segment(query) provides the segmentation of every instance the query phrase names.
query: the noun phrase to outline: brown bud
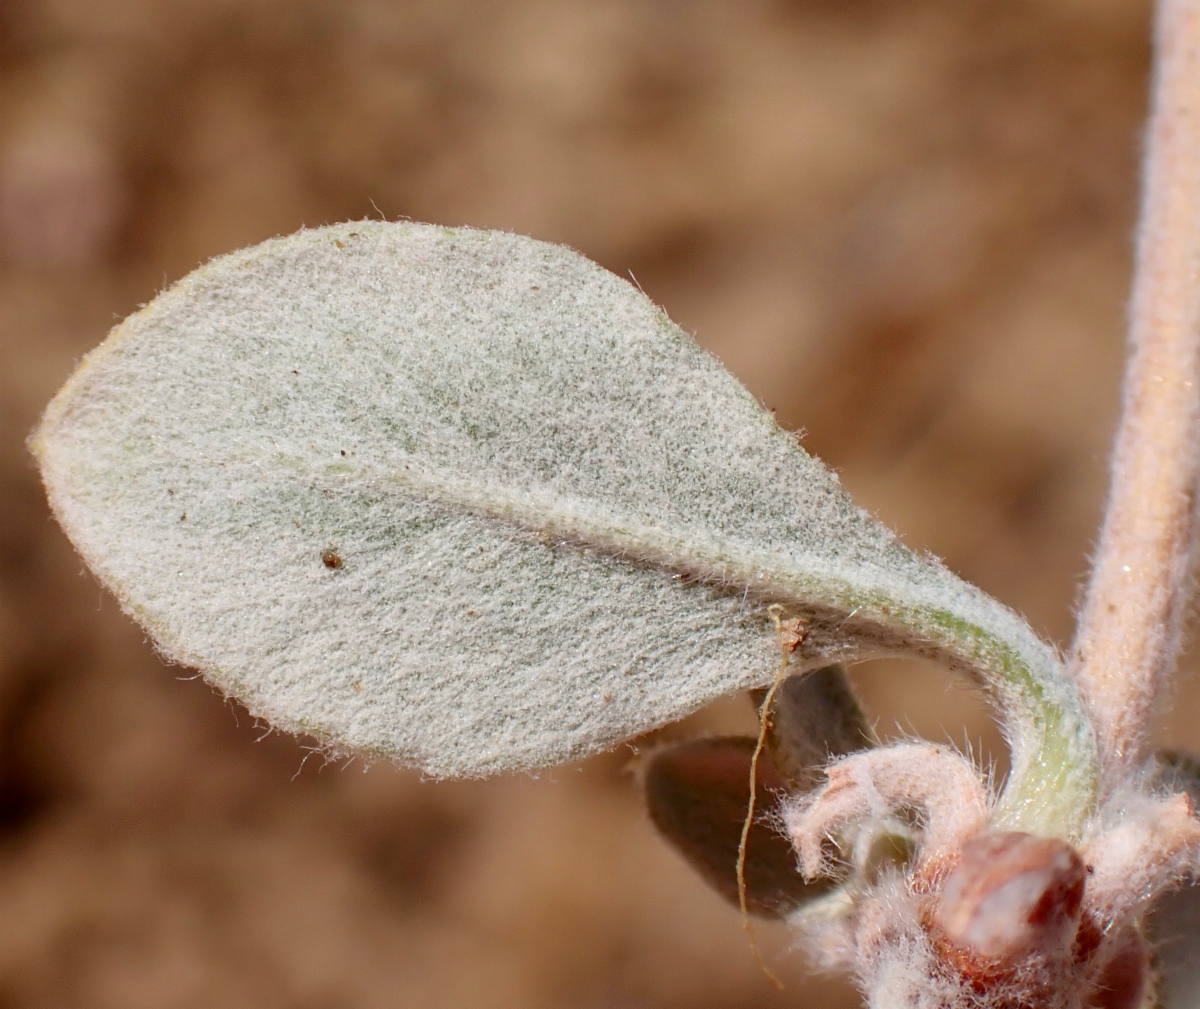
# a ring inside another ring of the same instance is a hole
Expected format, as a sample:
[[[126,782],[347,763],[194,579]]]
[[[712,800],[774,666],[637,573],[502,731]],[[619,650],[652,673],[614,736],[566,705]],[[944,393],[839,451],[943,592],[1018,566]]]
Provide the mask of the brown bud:
[[[1035,952],[1052,958],[1069,952],[1077,931],[1087,870],[1080,855],[1064,841],[1018,832],[989,832],[975,836],[962,847],[960,860],[946,878],[933,917],[934,927],[951,946],[975,959],[998,964],[1012,961]]]

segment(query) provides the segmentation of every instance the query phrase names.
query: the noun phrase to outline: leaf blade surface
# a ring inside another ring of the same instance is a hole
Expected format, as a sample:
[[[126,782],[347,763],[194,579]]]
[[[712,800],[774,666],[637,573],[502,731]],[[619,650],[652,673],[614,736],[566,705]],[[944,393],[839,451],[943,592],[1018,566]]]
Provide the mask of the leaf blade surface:
[[[771,681],[780,660],[770,605],[780,603],[806,623],[796,668],[880,654],[917,653],[975,674],[1027,717],[1013,725],[1017,769],[1039,765],[1049,719],[1064,717],[1070,760],[1087,755],[1081,717],[1054,654],[1015,615],[926,558],[917,557],[847,498],[834,475],[810,457],[728,373],[632,286],[567,249],[503,233],[362,221],[303,233],[214,260],[121,324],[55,398],[33,440],[55,512],[84,557],[170,658],[192,665],[280,727],[313,733],[335,746],[399,759],[442,777],[534,768],[580,757],[684,715],[718,695]],[[1046,783],[1033,782],[1030,802],[1045,804]]]

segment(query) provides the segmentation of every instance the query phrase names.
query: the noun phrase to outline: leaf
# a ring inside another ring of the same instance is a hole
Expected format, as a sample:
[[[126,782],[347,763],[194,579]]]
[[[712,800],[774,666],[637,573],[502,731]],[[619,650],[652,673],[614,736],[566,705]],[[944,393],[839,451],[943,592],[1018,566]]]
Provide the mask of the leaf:
[[[785,835],[778,807],[780,799],[813,788],[824,779],[823,768],[831,758],[875,745],[874,739],[843,670],[836,664],[786,679],[774,694],[767,732],[767,745],[756,766],[756,816],[747,837],[745,872],[748,911],[762,917],[785,917],[827,895],[838,881],[828,879],[806,882],[798,867],[791,840]],[[734,905],[740,905],[736,863],[750,797],[749,776],[757,740],[752,737],[721,737],[690,740],[657,748],[639,761],[639,777],[648,811],[659,832],[717,892]],[[766,691],[755,690],[750,695],[757,709],[764,703]]]
[[[752,737],[721,737],[690,740],[661,747],[646,756],[640,769],[643,791],[651,818],[661,835],[673,845],[708,883],[730,903],[739,905],[737,870],[738,853],[750,795],[749,773],[756,740]],[[799,869],[791,842],[771,820],[771,809],[788,787],[765,753],[756,767],[756,791],[762,815],[756,816],[747,838],[745,872],[748,911],[761,917],[782,918],[826,894],[837,884],[832,878],[806,882]]]
[[[823,769],[830,759],[875,746],[876,740],[842,667],[834,665],[783,680],[775,694],[767,724],[767,742],[774,766],[792,791],[807,792],[820,785],[824,779]],[[759,709],[766,698],[766,690],[755,690],[751,696]]]
[[[1016,757],[1009,817],[1039,817],[1055,829],[1072,829],[1090,798],[1090,732],[1056,657],[1013,613],[904,546],[845,497],[836,477],[806,454],[729,374],[635,288],[569,250],[512,235],[405,223],[365,222],[303,232],[211,261],[117,327],[57,394],[32,441],[56,515],[91,567],[172,660],[192,665],[278,727],[312,733],[333,747],[395,758],[442,777],[536,768],[589,754],[688,713],[716,696],[771,681],[780,657],[769,606],[779,602],[807,623],[796,670],[870,655],[916,653],[984,678],[1008,712]]]

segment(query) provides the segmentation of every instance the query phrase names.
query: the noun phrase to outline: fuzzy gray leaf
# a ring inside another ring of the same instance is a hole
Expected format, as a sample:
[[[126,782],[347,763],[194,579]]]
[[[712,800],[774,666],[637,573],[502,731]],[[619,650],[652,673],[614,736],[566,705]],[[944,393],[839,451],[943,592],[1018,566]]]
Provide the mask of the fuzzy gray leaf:
[[[1055,655],[1015,615],[904,546],[848,500],[835,477],[805,453],[728,373],[632,286],[567,249],[507,234],[374,221],[308,231],[214,260],[121,324],[57,395],[32,442],[56,513],[82,555],[171,659],[191,665],[280,727],[313,733],[334,747],[392,757],[444,776],[540,767],[585,755],[684,715],[718,695],[769,682],[780,661],[771,603],[806,622],[795,669],[867,655],[912,651],[983,676],[1018,713],[1016,770],[1076,766],[1087,744]],[[1025,787],[1022,810],[1055,801],[1063,783]]]

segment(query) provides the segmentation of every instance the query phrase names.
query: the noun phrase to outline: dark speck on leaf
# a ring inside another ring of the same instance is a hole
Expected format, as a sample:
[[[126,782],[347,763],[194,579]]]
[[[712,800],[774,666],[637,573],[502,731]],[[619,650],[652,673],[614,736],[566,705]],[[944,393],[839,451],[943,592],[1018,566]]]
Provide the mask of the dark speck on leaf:
[[[330,569],[340,569],[343,565],[343,561],[339,554],[333,549],[327,549],[321,552],[321,559],[325,566]]]
[[[346,452],[345,450],[341,450],[340,453],[342,457],[346,456]]]

